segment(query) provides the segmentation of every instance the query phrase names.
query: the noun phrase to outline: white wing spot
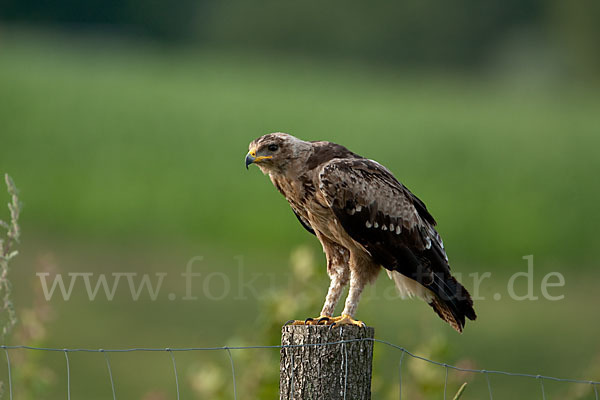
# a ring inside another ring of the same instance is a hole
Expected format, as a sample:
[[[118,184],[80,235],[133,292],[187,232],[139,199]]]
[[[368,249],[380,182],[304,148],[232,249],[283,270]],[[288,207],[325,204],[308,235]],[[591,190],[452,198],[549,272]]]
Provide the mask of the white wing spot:
[[[350,215],[354,215],[356,210],[354,209],[355,208],[348,210],[348,214]]]
[[[379,226],[378,222],[375,221],[373,226],[375,227],[373,228],[378,228]]]
[[[430,238],[426,238],[426,249],[430,249],[432,244]]]
[[[383,231],[387,231],[387,229],[388,229],[386,225],[383,225],[382,228]]]
[[[393,223],[391,223],[389,227],[389,229],[392,233],[393,232],[395,228]]]
[[[362,210],[362,206],[361,205],[357,205],[355,210],[357,211],[355,212],[360,212]]]
[[[372,225],[371,225],[370,221],[366,221],[365,225],[367,228],[371,228]]]
[[[401,233],[401,227],[399,224],[396,228],[396,234],[400,235],[399,234]]]

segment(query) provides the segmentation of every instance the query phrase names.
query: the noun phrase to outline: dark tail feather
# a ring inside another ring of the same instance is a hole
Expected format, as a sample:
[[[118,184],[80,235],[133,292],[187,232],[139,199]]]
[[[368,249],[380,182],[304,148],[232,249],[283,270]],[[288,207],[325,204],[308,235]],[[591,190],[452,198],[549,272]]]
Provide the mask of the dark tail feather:
[[[476,314],[473,308],[473,303],[469,293],[454,277],[447,275],[435,274],[433,283],[428,287],[434,292],[436,296],[429,304],[440,317],[451,325],[457,332],[462,332],[465,322],[465,317],[471,320],[476,320]]]

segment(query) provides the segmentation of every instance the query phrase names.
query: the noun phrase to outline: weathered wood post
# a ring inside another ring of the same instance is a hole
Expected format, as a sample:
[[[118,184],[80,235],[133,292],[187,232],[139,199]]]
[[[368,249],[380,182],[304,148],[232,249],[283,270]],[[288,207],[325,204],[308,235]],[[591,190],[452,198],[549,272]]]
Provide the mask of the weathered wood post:
[[[360,340],[374,338],[374,329],[370,327],[362,327],[347,325],[331,329],[327,326],[290,325],[282,327],[282,345],[291,347],[282,347],[280,362],[280,400],[334,400],[338,399],[355,400],[366,400],[371,398],[371,388],[373,340]],[[341,341],[345,342],[331,345],[327,344]]]

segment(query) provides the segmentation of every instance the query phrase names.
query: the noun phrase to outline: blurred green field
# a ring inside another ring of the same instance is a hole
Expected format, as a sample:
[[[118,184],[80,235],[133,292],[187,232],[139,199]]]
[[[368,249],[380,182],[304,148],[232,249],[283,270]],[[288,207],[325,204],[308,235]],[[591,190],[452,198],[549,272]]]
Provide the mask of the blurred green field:
[[[94,42],[30,42],[6,37],[2,43],[0,70],[2,140],[0,170],[12,172],[28,202],[25,223],[45,228],[49,233],[90,234],[106,237],[176,236],[272,249],[272,244],[289,246],[306,236],[293,225],[288,207],[256,170],[245,172],[242,162],[250,140],[270,131],[285,131],[306,139],[329,139],[385,164],[427,204],[440,222],[440,230],[451,245],[451,257],[475,263],[502,261],[526,254],[572,262],[594,261],[592,249],[597,243],[595,212],[600,193],[596,175],[600,167],[597,151],[600,141],[600,96],[595,88],[528,86],[528,81],[491,82],[479,77],[451,77],[404,74],[400,71],[364,69],[339,64],[317,65],[307,60],[278,59],[264,55],[229,55],[206,51],[195,55],[138,46],[115,48]]]
[[[358,316],[376,327],[378,337],[412,349],[427,350],[427,344],[442,338],[450,349],[442,361],[473,360],[477,367],[578,378],[600,379],[598,368],[600,322],[596,308],[600,295],[593,284],[600,278],[597,267],[600,142],[600,91],[567,82],[545,85],[517,77],[503,81],[481,76],[459,76],[351,65],[341,61],[319,62],[267,54],[228,54],[205,48],[195,52],[147,46],[9,33],[0,39],[0,172],[9,172],[21,190],[23,202],[23,245],[11,271],[18,310],[32,302],[32,292],[40,284],[35,275],[49,253],[60,272],[170,272],[164,285],[180,298],[185,289],[177,278],[191,256],[204,255],[203,274],[221,270],[235,282],[239,273],[234,256],[244,256],[244,271],[273,275],[275,286],[284,287],[289,277],[289,254],[297,245],[307,245],[320,258],[318,243],[299,226],[287,204],[257,169],[245,170],[243,164],[248,142],[267,132],[284,131],[306,139],[336,141],[387,166],[424,201],[437,219],[454,268],[464,274],[489,271],[495,274],[480,287],[487,300],[475,304],[480,318],[460,336],[450,331],[422,302],[389,300],[379,295],[392,285],[383,277],[361,303]],[[236,343],[240,336],[253,344],[275,344],[276,338],[263,336],[254,319],[261,307],[255,299],[235,300],[233,295],[222,300],[170,301],[164,294],[156,301],[135,302],[119,291],[114,301],[87,301],[80,286],[71,301],[51,300],[57,318],[48,323],[44,346],[94,348],[219,346]],[[174,396],[168,355],[119,357],[114,368],[122,398],[139,398],[154,387]],[[526,269],[523,255],[534,254],[537,295],[543,274],[557,270],[565,276],[564,301],[493,301],[493,293],[505,292],[509,274]],[[101,357],[74,355],[74,392],[93,400],[111,395]],[[375,398],[395,398],[397,355],[381,350],[376,359]],[[494,382],[495,394],[523,398],[539,397],[538,383],[501,378]],[[57,372],[48,399],[64,398],[63,354],[39,356]],[[567,398],[568,387],[548,386],[550,398]],[[316,279],[324,298],[327,283],[322,269]],[[181,369],[203,361],[186,354]],[[259,279],[260,290],[269,291],[274,283]],[[475,381],[471,398],[486,385]],[[191,398],[190,380],[184,378],[185,391]]]

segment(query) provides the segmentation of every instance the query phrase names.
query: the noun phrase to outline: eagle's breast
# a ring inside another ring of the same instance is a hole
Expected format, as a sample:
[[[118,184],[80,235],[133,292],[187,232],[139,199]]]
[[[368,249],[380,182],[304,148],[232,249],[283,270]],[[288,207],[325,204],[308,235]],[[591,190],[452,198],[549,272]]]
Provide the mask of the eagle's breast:
[[[274,185],[277,189],[286,199],[296,214],[308,220],[307,205],[312,204],[315,199],[315,187],[312,181],[306,175],[302,176],[298,179],[289,179],[283,175],[271,175],[271,179]]]

